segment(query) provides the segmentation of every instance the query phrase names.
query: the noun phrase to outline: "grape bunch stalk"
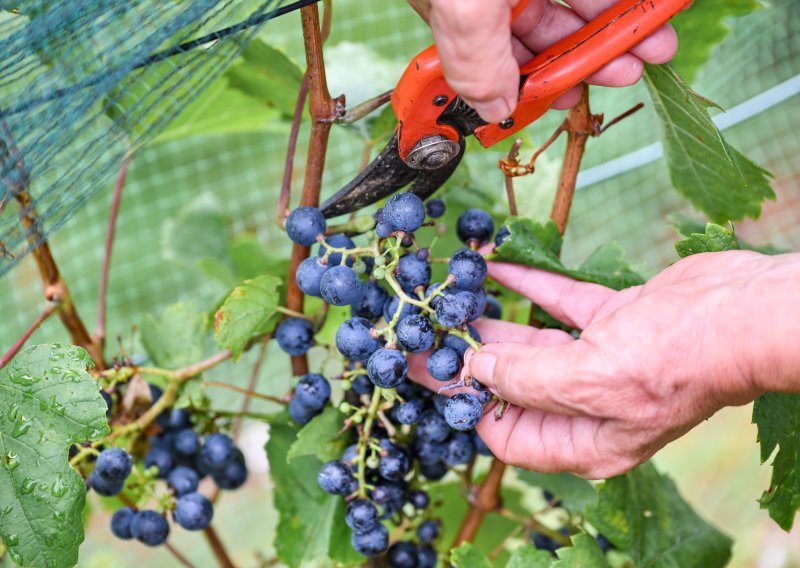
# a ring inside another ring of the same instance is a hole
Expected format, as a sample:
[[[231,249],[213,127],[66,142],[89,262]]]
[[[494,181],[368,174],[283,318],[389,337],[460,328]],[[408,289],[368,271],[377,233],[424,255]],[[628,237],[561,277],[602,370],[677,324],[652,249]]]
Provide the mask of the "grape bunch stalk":
[[[433,567],[437,560],[434,543],[439,536],[441,521],[430,516],[428,484],[470,464],[477,454],[491,456],[491,452],[474,430],[493,396],[482,384],[467,377],[460,379],[466,350],[480,348],[480,334],[471,323],[484,316],[500,317],[500,303],[483,288],[488,266],[477,248],[493,239],[495,223],[487,212],[472,208],[458,217],[457,235],[465,246],[455,251],[449,259],[433,259],[430,251],[443,228],[434,221],[446,212],[442,199],[423,201],[412,193],[399,193],[390,198],[374,217],[374,229],[365,235],[368,244],[358,246],[350,235],[329,231],[319,209],[303,206],[291,211],[286,224],[287,235],[301,245],[319,244],[318,253],[301,262],[296,272],[296,283],[303,294],[319,297],[332,306],[349,306],[351,317],[342,323],[335,334],[336,347],[346,361],[345,371],[335,378],[345,391],[339,410],[346,415],[344,433],[350,442],[340,458],[323,464],[317,478],[323,491],[347,499],[346,523],[352,530],[352,547],[369,558],[385,553],[389,567]],[[300,378],[288,407],[291,419],[304,426],[329,407],[333,388],[328,378],[312,372]],[[313,323],[301,317],[289,317],[280,323],[274,336],[282,349],[291,355],[304,355],[314,343]],[[432,377],[443,384],[438,394],[408,381],[410,355],[427,357],[426,367]],[[432,282],[432,262],[447,262],[447,275],[440,282]],[[429,227],[438,229],[429,247],[421,247],[417,236]],[[440,392],[462,389],[449,399]],[[390,532],[400,537],[390,544]],[[498,240],[509,233],[500,231]]]
[[[219,490],[236,490],[247,481],[248,472],[242,452],[228,435],[209,428],[200,417],[199,424],[193,424],[193,412],[184,408],[173,408],[159,413],[151,430],[144,440],[133,438],[128,445],[136,449],[129,451],[120,447],[101,447],[94,453],[86,453],[88,448],[73,448],[73,453],[89,457],[80,464],[84,467],[94,460],[94,466],[86,479],[87,487],[103,497],[119,496],[131,505],[119,508],[112,514],[110,526],[112,532],[118,539],[127,540],[134,539],[148,546],[157,546],[166,542],[170,533],[169,514],[177,526],[190,531],[200,531],[209,527],[213,518],[214,508],[212,501],[198,490],[201,482],[206,476],[212,479]],[[155,405],[163,394],[159,387],[148,383],[151,404]],[[108,406],[109,417],[115,407],[114,398],[105,391],[100,391]],[[121,402],[125,393],[115,393]],[[151,507],[135,506],[138,504],[155,504]]]

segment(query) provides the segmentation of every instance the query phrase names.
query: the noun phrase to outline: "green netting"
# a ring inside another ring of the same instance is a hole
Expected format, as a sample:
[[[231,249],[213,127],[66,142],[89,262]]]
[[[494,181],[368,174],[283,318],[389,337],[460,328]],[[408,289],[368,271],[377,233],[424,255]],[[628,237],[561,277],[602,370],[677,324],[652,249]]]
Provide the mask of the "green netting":
[[[189,2],[90,0],[55,2],[48,0],[0,1],[0,204],[0,242],[4,245],[0,276],[13,267],[40,240],[59,228],[98,191],[125,152],[152,139],[232,61],[264,21],[275,15],[281,1],[196,0]],[[38,221],[35,230],[22,230],[14,207],[5,206],[21,192],[29,190],[32,197],[23,214],[35,209]]]
[[[235,233],[248,229],[273,250],[289,247],[272,220],[285,157],[286,133],[258,123],[249,131],[226,135],[200,136],[155,144],[137,153],[125,190],[114,255],[109,300],[109,332],[127,335],[145,310],[178,298],[218,295],[218,287],[199,272],[174,259],[164,238],[166,223],[200,195],[207,194],[227,216]],[[582,259],[600,243],[617,239],[633,261],[645,263],[645,272],[653,272],[676,259],[672,246],[677,234],[664,223],[667,214],[677,211],[693,213],[671,187],[663,160],[637,167],[635,158],[631,171],[579,189],[565,249],[566,261]],[[369,5],[354,0],[339,0],[335,6],[333,31],[325,52],[332,93],[345,93],[352,104],[390,87],[410,57],[430,41],[429,32],[401,0]],[[735,22],[732,34],[717,48],[695,83],[698,91],[730,109],[800,75],[800,8],[790,0],[782,0]],[[744,223],[738,228],[746,239],[794,248],[800,243],[796,190],[800,161],[798,97],[794,96],[768,109],[752,108],[753,116],[725,132],[732,143],[774,171],[778,202],[767,205],[761,221]],[[64,230],[53,236],[53,247],[74,296],[89,321],[94,317],[94,302],[113,179],[107,182],[102,192],[77,213]],[[3,344],[10,344],[41,307],[41,289],[30,259],[0,280],[5,324],[0,332]],[[647,108],[641,115],[620,124],[599,140],[590,140],[585,169],[604,165],[658,140]],[[356,173],[363,145],[359,138],[344,128],[334,128],[325,173],[325,193],[329,196]],[[545,155],[535,176],[518,180],[520,205],[536,215],[547,214],[562,149],[557,145]],[[258,33],[265,40],[284,49],[298,61],[303,61],[298,14],[291,14],[271,22]],[[497,157],[507,149],[499,147],[498,151],[472,155],[468,165],[475,184],[462,192],[502,192],[502,180],[495,167]],[[623,90],[593,89],[593,109],[612,116],[648,98],[643,85]],[[560,113],[553,112],[530,128],[532,140],[542,142],[562,118]],[[49,322],[38,337],[60,335],[56,322]],[[302,159],[297,159],[296,186],[302,178]],[[305,131],[301,132],[299,156],[304,154]]]

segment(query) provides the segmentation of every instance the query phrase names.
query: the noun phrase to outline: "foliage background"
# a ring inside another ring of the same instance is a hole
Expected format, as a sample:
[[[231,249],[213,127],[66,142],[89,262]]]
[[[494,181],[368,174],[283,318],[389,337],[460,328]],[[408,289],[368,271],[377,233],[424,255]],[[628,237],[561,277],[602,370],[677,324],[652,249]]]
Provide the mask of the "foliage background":
[[[227,133],[183,136],[157,142],[139,153],[132,165],[124,195],[111,275],[109,302],[109,337],[119,334],[128,353],[140,352],[134,328],[148,311],[180,299],[206,305],[222,296],[226,285],[187,261],[179,237],[197,230],[208,237],[193,255],[229,262],[228,251],[215,248],[215,232],[253,236],[268,260],[288,257],[288,242],[272,221],[284,161],[288,124],[275,112],[257,112],[239,92],[219,84],[219,96],[209,100],[210,109],[223,114]],[[800,75],[800,7],[792,0],[774,0],[764,9],[730,22],[734,29],[699,72],[693,84],[699,92],[726,108],[735,107],[794,77],[795,95],[725,131],[729,141],[775,174],[776,203],[767,202],[762,219],[737,226],[741,238],[758,244],[769,242],[788,250],[800,249],[800,117],[796,84]],[[656,456],[656,461],[700,513],[736,538],[733,566],[792,566],[800,563],[800,545],[775,527],[755,503],[769,479],[768,467],[760,467],[749,407],[726,410]],[[600,243],[616,240],[647,275],[677,260],[672,244],[677,236],[664,219],[677,212],[700,218],[672,189],[664,163],[657,161],[598,183],[583,186],[577,193],[564,248],[565,262],[582,260]],[[368,3],[351,0],[335,0],[333,32],[325,52],[332,94],[345,93],[351,105],[391,87],[408,59],[431,41],[427,30],[401,0]],[[275,521],[269,483],[263,449],[266,426],[253,423],[244,432],[252,474],[247,490],[224,495],[218,508],[220,535],[241,565],[253,565],[252,548],[254,541],[265,557],[271,557]],[[111,191],[110,185],[53,239],[53,248],[76,301],[91,322]],[[0,344],[9,346],[39,310],[42,291],[30,257],[0,281]],[[91,515],[80,566],[135,566],[147,561],[168,567],[171,556],[111,539],[105,514]],[[657,141],[650,108],[622,123],[598,141],[590,141],[584,168],[601,166]],[[470,186],[449,199],[471,204],[479,200],[503,213],[502,180],[494,166],[500,151],[471,155],[467,164]],[[537,175],[518,183],[522,212],[542,219],[548,214],[560,157],[560,145],[541,158]],[[355,132],[334,128],[326,172],[326,191],[331,193],[356,172],[363,144]],[[291,15],[269,23],[260,34],[265,41],[285,48],[290,56],[303,61],[298,15]],[[613,116],[647,98],[643,84],[627,90],[593,90],[593,110]],[[275,349],[262,370],[258,390],[281,394],[288,388],[287,358]],[[209,554],[202,537],[175,530],[173,543],[201,566],[208,565]],[[244,385],[255,353],[248,353],[238,365],[226,364],[208,374],[208,378]],[[541,142],[562,118],[554,111],[530,129],[531,139]],[[48,321],[30,343],[65,339],[56,319]],[[213,408],[238,408],[238,396],[216,389]],[[253,411],[269,412],[268,403],[253,401]],[[325,353],[316,352],[317,365],[322,365]],[[287,85],[290,103],[295,92]],[[303,178],[300,165],[295,179]]]

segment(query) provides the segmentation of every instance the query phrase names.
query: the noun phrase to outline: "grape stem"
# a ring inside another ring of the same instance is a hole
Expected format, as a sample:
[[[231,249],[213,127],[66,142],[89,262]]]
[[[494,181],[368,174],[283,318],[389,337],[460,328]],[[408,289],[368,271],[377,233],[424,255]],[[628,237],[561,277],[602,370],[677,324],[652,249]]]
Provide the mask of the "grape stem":
[[[380,403],[382,399],[382,389],[379,387],[375,387],[371,397],[370,403],[361,433],[358,445],[358,456],[357,460],[358,470],[357,476],[358,482],[358,496],[361,498],[367,498],[366,473],[366,457],[367,451],[370,445],[372,426],[378,414]]]
[[[514,512],[502,506],[496,513],[502,516],[521,525],[526,529],[535,531],[545,535],[563,546],[571,546],[570,539],[566,536],[555,530],[544,525],[536,520],[535,517],[531,518],[521,516]]]
[[[597,123],[598,115],[592,115],[589,106],[589,88],[584,84],[581,100],[570,112],[564,124],[568,132],[567,148],[551,216],[556,223],[562,236],[565,230],[572,202],[578,173],[588,137]],[[487,511],[495,509],[500,505],[500,490],[506,465],[497,458],[494,457],[489,473],[476,490],[476,499],[471,502],[454,542],[454,548],[463,542],[472,541],[480,528]]]
[[[287,399],[259,393],[251,389],[246,389],[226,383],[215,381],[204,381],[204,385],[207,387],[215,387],[227,389],[245,395],[250,398],[255,398],[283,405],[289,404]]]
[[[296,311],[283,306],[276,306],[275,311],[283,314],[287,316],[295,318],[299,318],[307,320],[313,323],[315,322],[315,318],[311,316],[305,314],[301,312]]]
[[[104,438],[80,449],[78,453],[69,462],[74,468],[87,457],[96,453],[99,446],[113,439],[142,431],[152,424],[161,413],[173,406],[178,397],[179,389],[183,383],[231,358],[232,354],[230,350],[224,350],[213,355],[202,361],[177,370],[171,370],[155,367],[123,367],[106,371],[102,375],[116,380],[121,377],[125,380],[138,373],[160,376],[167,379],[167,384],[161,397],[150,406],[147,411],[134,421],[115,430]],[[259,340],[265,341],[266,337]]]

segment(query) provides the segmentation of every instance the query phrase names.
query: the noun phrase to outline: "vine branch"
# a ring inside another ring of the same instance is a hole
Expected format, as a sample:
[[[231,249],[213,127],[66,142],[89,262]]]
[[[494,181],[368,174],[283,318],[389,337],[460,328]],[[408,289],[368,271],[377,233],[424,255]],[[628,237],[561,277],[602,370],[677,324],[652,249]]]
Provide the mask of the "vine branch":
[[[130,163],[132,157],[130,153],[125,153],[120,167],[115,185],[109,217],[100,282],[98,293],[97,323],[94,338],[102,350],[105,344],[105,337],[107,298],[107,291],[111,262],[111,258],[123,188],[125,184]]]
[[[46,320],[60,308],[58,303],[47,302],[46,306],[29,327],[4,355],[0,360],[0,369],[6,366],[21,349],[30,337],[41,325]]]
[[[229,556],[224,546],[220,540],[218,535],[212,525],[210,525],[204,529],[204,535],[210,546],[219,564],[223,568],[234,568],[234,565]]]
[[[306,57],[309,88],[309,107],[312,120],[310,138],[303,189],[299,205],[317,207],[319,203],[322,179],[330,130],[337,113],[341,114],[343,107],[343,99],[332,100],[327,83],[322,48],[324,40],[320,27],[318,7],[314,4],[301,9],[301,17]],[[300,263],[308,257],[310,247],[294,244],[292,250],[286,300],[286,307],[296,312],[303,312],[304,304],[304,296],[297,286],[295,280],[295,274]],[[306,355],[292,357],[292,370],[295,375],[302,375],[308,373],[308,363]],[[326,3],[326,17],[330,17],[330,3]]]
[[[86,349],[92,358],[97,369],[102,371],[106,368],[101,345],[92,338],[74,305],[67,285],[61,275],[46,238],[41,230],[41,225],[29,192],[30,177],[22,155],[12,140],[11,133],[6,125],[1,125],[6,141],[0,140],[0,155],[5,155],[16,163],[19,174],[12,182],[8,191],[18,203],[20,223],[24,228],[31,253],[35,261],[44,289],[45,300],[60,305],[58,316],[70,336],[72,343]]]

